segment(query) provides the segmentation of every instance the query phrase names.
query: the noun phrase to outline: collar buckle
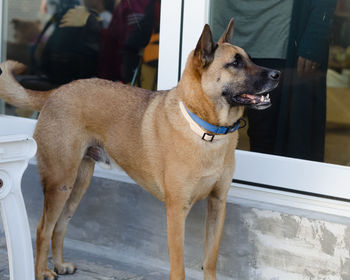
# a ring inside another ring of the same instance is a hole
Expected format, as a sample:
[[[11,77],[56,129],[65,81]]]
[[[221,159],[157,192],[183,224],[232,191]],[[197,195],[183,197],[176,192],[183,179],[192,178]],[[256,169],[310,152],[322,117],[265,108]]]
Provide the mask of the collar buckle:
[[[202,140],[208,141],[209,142],[213,142],[215,136],[214,134],[210,134],[205,132],[202,137]]]
[[[183,115],[188,122],[191,128],[196,134],[200,136],[202,140],[209,142],[213,142],[213,140],[218,140],[224,138],[228,134],[236,131],[240,128],[244,127],[246,124],[245,120],[241,118],[235,122],[232,126],[219,126],[210,124],[203,120],[193,113],[188,110],[184,104],[180,101],[179,103],[180,109]]]

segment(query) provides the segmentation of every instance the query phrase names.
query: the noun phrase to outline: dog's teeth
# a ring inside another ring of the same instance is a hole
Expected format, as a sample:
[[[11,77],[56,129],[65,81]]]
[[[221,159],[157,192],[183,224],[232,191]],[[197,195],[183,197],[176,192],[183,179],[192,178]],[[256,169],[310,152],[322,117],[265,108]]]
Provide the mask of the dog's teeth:
[[[265,101],[264,100],[264,96],[261,96],[260,101],[261,102]]]
[[[266,97],[268,100],[270,98],[268,93]]]

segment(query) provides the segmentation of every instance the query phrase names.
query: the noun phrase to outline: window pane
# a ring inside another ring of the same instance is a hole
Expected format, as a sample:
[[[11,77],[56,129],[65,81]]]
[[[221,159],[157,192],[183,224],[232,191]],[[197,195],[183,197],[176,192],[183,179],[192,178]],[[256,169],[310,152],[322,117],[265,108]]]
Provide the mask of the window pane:
[[[28,66],[28,72],[17,77],[18,81],[27,88],[38,90],[48,90],[77,79],[97,77],[133,85],[152,90],[156,90],[159,40],[160,0],[12,0],[7,2],[8,22],[4,24],[7,29],[6,52],[5,58],[20,61]],[[28,117],[32,116],[33,112],[6,105],[6,113]]]
[[[269,94],[273,105],[264,110],[245,109],[245,116],[249,123],[246,129],[241,132],[239,148],[258,152],[346,165],[350,165],[350,23],[350,1],[346,0],[305,1],[281,0],[264,1],[260,0],[210,0],[210,24],[212,28],[214,39],[218,39],[224,31],[230,19],[235,17],[235,29],[232,43],[243,48],[257,65],[282,71],[280,86]]]

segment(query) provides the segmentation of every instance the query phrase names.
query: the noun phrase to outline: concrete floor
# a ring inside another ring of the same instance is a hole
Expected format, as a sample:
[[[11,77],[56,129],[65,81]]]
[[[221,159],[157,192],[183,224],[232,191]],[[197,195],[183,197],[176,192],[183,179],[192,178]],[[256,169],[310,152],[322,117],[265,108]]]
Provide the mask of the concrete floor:
[[[219,280],[318,280],[322,279],[333,280],[350,280],[350,227],[347,221],[327,221],[325,216],[305,210],[294,212],[288,207],[272,208],[266,203],[251,205],[242,201],[238,204],[228,202],[226,220],[222,238],[217,267]],[[59,277],[63,280],[91,280],[128,279],[161,280],[168,279],[169,268],[167,244],[165,208],[163,204],[136,185],[94,177],[89,188],[69,226],[64,245],[65,261],[71,261],[79,267],[75,275]],[[187,220],[185,248],[186,280],[204,279],[201,269],[203,254],[204,221],[206,204],[201,201],[192,208]],[[24,175],[22,182],[22,190],[28,214],[33,240],[35,236],[35,229],[41,216],[43,197],[36,165],[30,165]],[[0,226],[0,280],[8,280],[9,276],[5,240],[2,226]]]
[[[88,191],[69,226],[64,245],[64,253],[65,261],[72,262],[77,266],[78,270],[74,275],[68,275],[60,276],[60,279],[69,280],[107,280],[111,279],[120,280],[128,279],[139,280],[161,280],[168,279],[169,271],[166,232],[166,218],[163,204],[135,185],[97,178],[94,177]],[[36,166],[30,165],[23,176],[22,185],[22,191],[26,206],[33,240],[34,240],[36,227],[39,221],[42,209],[43,197],[40,181]],[[0,218],[0,280],[9,280],[9,274],[7,253],[4,232]],[[187,279],[193,280],[203,278],[200,270],[201,264],[199,260],[192,261],[187,273]],[[202,248],[197,256],[201,258]],[[48,267],[53,268],[51,262]],[[35,245],[33,241],[33,247],[35,252]]]
[[[152,267],[145,267],[135,266],[122,260],[112,260],[97,254],[90,254],[79,250],[65,249],[65,255],[67,259],[73,259],[78,268],[77,272],[73,275],[68,275],[60,276],[60,279],[69,280],[136,280],[162,280],[167,279],[168,271],[159,271],[159,269]],[[0,251],[0,280],[6,280],[10,279],[7,257],[6,247],[1,246]],[[49,265],[52,269],[51,259]]]
[[[133,264],[120,261],[111,261],[110,259],[104,258],[98,255],[88,254],[82,254],[82,252],[78,250],[66,250],[66,256],[75,260],[75,263],[78,268],[77,272],[73,275],[68,275],[60,276],[59,279],[70,280],[163,280],[168,278],[168,271],[159,271],[158,269],[150,267],[138,267],[131,265]],[[6,251],[2,249],[0,251],[0,280],[6,280],[10,279],[9,274]],[[52,267],[51,261],[49,266]]]

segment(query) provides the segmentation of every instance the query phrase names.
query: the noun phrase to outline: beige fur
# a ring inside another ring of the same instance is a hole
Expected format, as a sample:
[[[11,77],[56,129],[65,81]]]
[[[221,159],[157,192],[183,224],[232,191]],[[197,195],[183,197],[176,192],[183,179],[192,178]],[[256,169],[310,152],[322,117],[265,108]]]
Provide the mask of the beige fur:
[[[185,280],[184,255],[184,242],[185,220],[192,206],[199,200],[207,197],[208,201],[203,268],[205,280],[216,280],[216,264],[225,215],[226,198],[234,171],[234,153],[238,139],[238,132],[227,134],[225,138],[211,142],[204,141],[191,130],[179,107],[180,100],[193,112],[208,122],[217,125],[233,125],[242,115],[244,106],[231,106],[222,94],[223,88],[234,85],[257,68],[249,59],[243,50],[230,44],[233,32],[233,21],[231,21],[225,33],[219,41],[217,49],[212,41],[210,29],[206,25],[195,50],[190,55],[182,78],[177,87],[169,91],[152,92],[100,79],[89,79],[75,81],[50,92],[41,93],[26,90],[16,83],[11,74],[19,71],[23,65],[9,61],[0,65],[4,72],[0,77],[0,96],[12,104],[41,110],[34,136],[38,144],[37,160],[45,196],[43,213],[37,232],[36,275],[38,280],[55,279],[58,274],[48,269],[48,257],[51,238],[54,269],[59,274],[74,273],[75,265],[64,262],[62,253],[63,241],[67,226],[88,186],[94,169],[94,159],[108,163],[110,158],[123,168],[136,182],[166,204],[169,253],[171,267],[170,280]],[[243,74],[234,69],[224,67],[238,52],[248,62]]]

